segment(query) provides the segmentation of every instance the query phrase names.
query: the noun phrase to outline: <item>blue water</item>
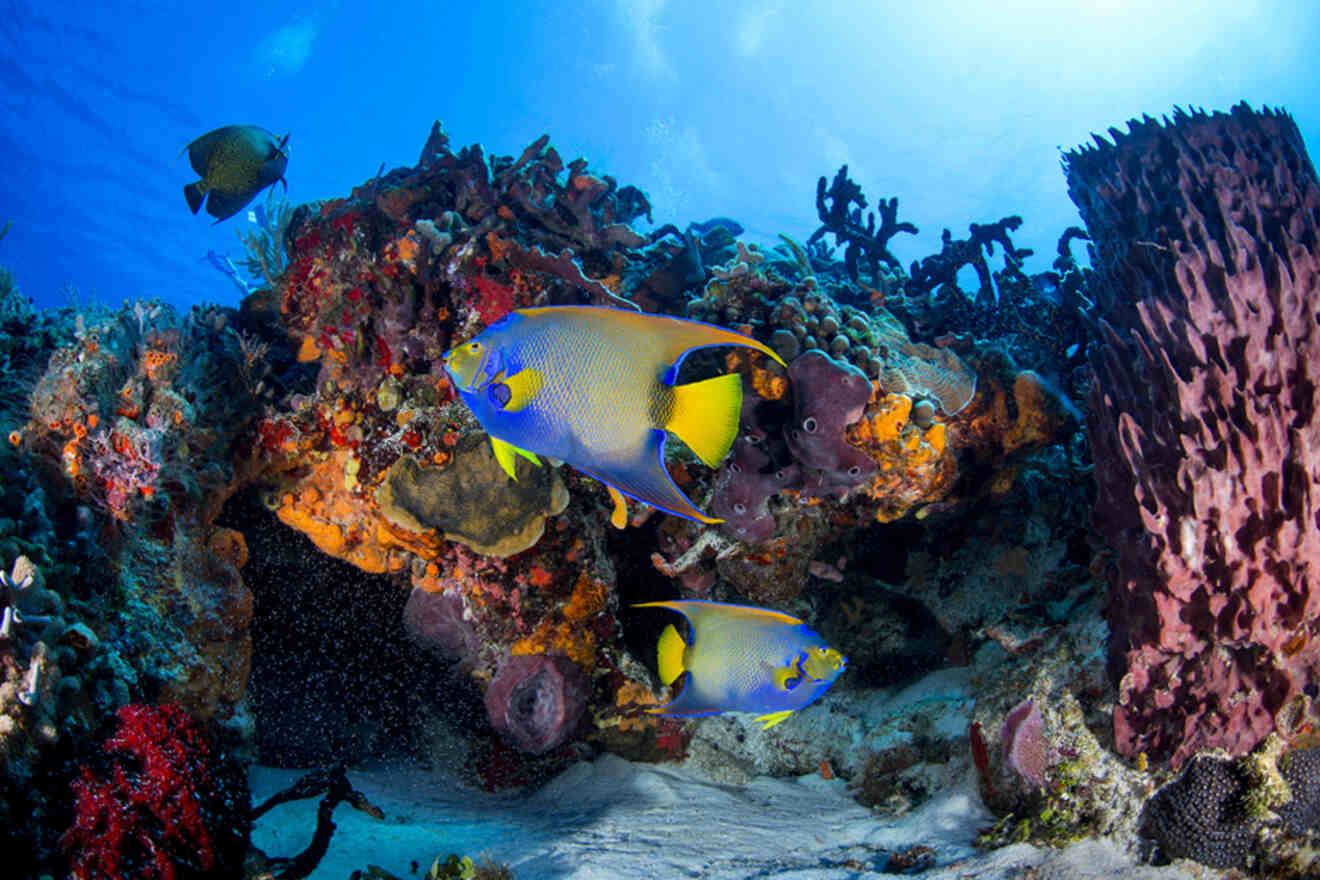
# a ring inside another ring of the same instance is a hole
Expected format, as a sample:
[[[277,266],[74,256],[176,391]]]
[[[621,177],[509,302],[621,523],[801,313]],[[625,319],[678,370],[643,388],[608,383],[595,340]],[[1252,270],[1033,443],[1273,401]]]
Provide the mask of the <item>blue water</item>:
[[[289,197],[294,202],[343,196],[381,167],[414,164],[433,120],[442,120],[456,147],[479,140],[492,153],[515,154],[545,131],[565,157],[587,156],[593,169],[644,188],[653,198],[656,225],[722,215],[740,219],[752,240],[770,241],[781,231],[803,240],[815,228],[814,183],[846,163],[871,200],[898,195],[901,217],[922,227],[919,237],[898,236],[890,246],[905,262],[938,250],[940,232],[1018,212],[1027,220],[1015,241],[1037,251],[1027,271],[1045,269],[1059,231],[1078,222],[1059,169],[1059,151],[1144,111],[1158,116],[1178,104],[1223,110],[1240,100],[1290,109],[1313,152],[1320,149],[1320,5],[1304,0],[1139,3],[1134,0],[1097,0],[1059,15],[1047,0],[967,0],[947,3],[611,0],[523,3],[296,4],[276,1],[209,4],[6,0],[0,20],[0,225],[12,221],[0,258],[39,306],[63,304],[72,288],[81,302],[154,296],[179,304],[237,301],[238,290],[204,258],[210,249],[238,256],[247,212],[218,225],[189,213],[180,189],[194,177],[179,151],[191,139],[222,124],[253,123],[290,136]]]

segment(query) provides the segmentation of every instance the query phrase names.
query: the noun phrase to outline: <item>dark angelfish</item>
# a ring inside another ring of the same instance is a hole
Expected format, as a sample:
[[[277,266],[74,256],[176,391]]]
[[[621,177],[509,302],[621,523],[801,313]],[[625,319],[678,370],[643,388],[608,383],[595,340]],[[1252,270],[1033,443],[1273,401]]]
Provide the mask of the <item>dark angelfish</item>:
[[[193,213],[197,213],[205,200],[207,211],[220,222],[241,210],[260,192],[278,181],[288,187],[283,175],[288,163],[287,143],[288,135],[278,139],[264,128],[251,125],[224,126],[197,138],[186,147],[192,167],[202,179],[184,186],[184,194]]]

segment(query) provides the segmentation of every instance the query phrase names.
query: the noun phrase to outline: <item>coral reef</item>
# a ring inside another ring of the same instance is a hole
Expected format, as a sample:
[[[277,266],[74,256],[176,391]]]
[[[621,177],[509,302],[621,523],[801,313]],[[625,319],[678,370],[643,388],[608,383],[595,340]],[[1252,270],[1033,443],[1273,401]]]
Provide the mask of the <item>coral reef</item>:
[[[1094,346],[1090,428],[1099,488],[1095,522],[1119,552],[1110,608],[1112,672],[1120,685],[1113,730],[1119,752],[1180,764],[1202,748],[1217,747],[1242,755],[1275,728],[1284,709],[1297,702],[1308,716],[1320,683],[1320,594],[1312,580],[1320,555],[1314,496],[1320,477],[1312,451],[1320,441],[1320,413],[1314,405],[1314,367],[1320,357],[1311,300],[1318,281],[1315,243],[1320,232],[1320,186],[1294,122],[1283,113],[1238,106],[1229,113],[1175,112],[1173,120],[1132,120],[1128,130],[1066,155],[1069,188],[1095,243],[1096,282],[1092,287],[1100,344]]]
[[[857,281],[859,260],[865,256],[871,267],[873,283],[878,283],[881,262],[890,267],[901,267],[901,262],[888,250],[887,243],[899,232],[915,234],[920,231],[913,223],[897,221],[898,198],[881,199],[878,204],[881,216],[880,228],[875,227],[875,214],[870,212],[862,226],[862,211],[869,205],[859,185],[847,176],[847,165],[842,165],[827,189],[825,176],[818,179],[816,201],[817,213],[822,225],[808,238],[808,247],[819,241],[828,233],[833,233],[836,247],[845,246],[845,263],[850,278]]]
[[[1071,260],[1065,235],[1051,280],[1022,275],[1006,222],[973,228],[975,259],[997,242],[1008,252],[996,309],[944,283],[934,291],[908,277],[887,244],[913,225],[897,221],[898,199],[880,200],[877,219],[845,168],[817,189],[821,228],[803,245],[751,246],[727,217],[639,234],[628,224],[650,212],[645,193],[562,158],[543,136],[516,156],[488,155],[478,144],[455,151],[437,122],[415,167],[383,169],[345,197],[295,206],[266,203],[244,267],[255,280],[238,311],[207,305],[182,314],[155,300],[39,318],[16,299],[0,313],[0,378],[16,389],[0,409],[13,433],[0,455],[13,474],[0,489],[0,561],[20,560],[0,586],[0,821],[40,814],[42,826],[18,842],[34,872],[61,873],[48,817],[74,814],[60,767],[122,706],[120,734],[80,772],[74,847],[118,822],[74,872],[114,874],[113,863],[204,875],[209,827],[129,790],[133,779],[159,771],[183,792],[195,725],[218,720],[265,763],[326,767],[295,786],[289,796],[323,796],[313,842],[293,859],[252,858],[258,869],[302,877],[326,850],[336,803],[364,807],[337,764],[403,754],[457,769],[489,791],[536,784],[574,759],[607,750],[638,760],[691,760],[729,780],[755,772],[838,775],[877,809],[899,811],[982,767],[989,802],[1007,816],[1002,836],[1046,841],[1129,822],[1101,805],[1150,781],[1103,750],[1092,729],[1103,708],[1094,649],[1058,632],[1091,603],[1102,561],[1083,533],[1085,445],[1073,442],[1078,414],[1047,375],[1074,389],[1080,321],[1064,314],[1087,302],[1088,275]],[[597,481],[568,467],[520,460],[510,481],[441,368],[441,356],[513,309],[585,302],[713,321],[766,341],[790,363],[787,372],[756,353],[699,351],[683,362],[684,380],[733,369],[746,380],[740,434],[720,469],[673,448],[666,466],[684,492],[726,520],[713,529],[613,498]],[[676,594],[769,605],[804,618],[850,657],[847,685],[776,731],[749,731],[737,717],[697,722],[654,716],[653,634],[622,608]],[[152,821],[199,855],[195,866],[141,844]],[[937,696],[907,695],[883,711],[873,688],[904,685],[931,671]],[[437,861],[432,873],[466,873],[479,867],[460,858]],[[161,735],[148,746],[145,732],[171,723],[190,746]],[[926,262],[928,276],[949,265],[949,253]]]
[[[71,860],[71,876],[80,880],[96,878],[220,878],[237,876],[241,870],[250,826],[249,803],[245,769],[220,749],[213,736],[176,705],[153,706],[132,703],[119,709],[116,733],[104,742],[105,767],[84,767],[74,785],[75,820],[63,838]]]
[[[754,274],[726,282],[712,282],[690,311],[696,316],[763,328],[790,363],[791,388],[752,362],[731,356],[729,365],[741,369],[760,398],[745,402],[741,430],[729,462],[716,478],[715,509],[726,521],[729,535],[750,543],[766,542],[775,532],[769,500],[784,491],[839,495],[856,486],[871,510],[856,513],[856,519],[892,521],[924,505],[945,501],[965,460],[989,471],[1005,459],[1056,441],[1077,416],[1059,391],[1001,357],[980,356],[985,363],[979,374],[952,350],[911,342],[901,325],[881,308],[868,313],[838,302],[824,291],[797,287],[775,297],[783,288]],[[836,413],[808,447],[827,448],[832,461],[849,463],[839,468],[807,462],[779,436],[803,435],[800,425],[812,410]],[[873,385],[860,412],[836,402],[834,387],[843,375],[869,377]],[[791,397],[798,419],[773,403]],[[828,345],[833,357],[812,349]],[[1010,397],[1003,393],[1005,382],[1015,389]]]
[[[217,307],[197,307],[181,318],[169,305],[140,301],[82,329],[75,344],[57,349],[31,395],[31,414],[18,442],[46,471],[48,481],[109,520],[103,545],[115,560],[118,588],[137,600],[119,611],[129,629],[162,632],[160,644],[135,648],[136,665],[163,689],[156,698],[180,701],[201,715],[228,717],[243,694],[250,655],[247,628],[252,604],[234,560],[212,551],[213,519],[240,476],[239,442],[265,392],[258,346],[233,329],[234,313]]]

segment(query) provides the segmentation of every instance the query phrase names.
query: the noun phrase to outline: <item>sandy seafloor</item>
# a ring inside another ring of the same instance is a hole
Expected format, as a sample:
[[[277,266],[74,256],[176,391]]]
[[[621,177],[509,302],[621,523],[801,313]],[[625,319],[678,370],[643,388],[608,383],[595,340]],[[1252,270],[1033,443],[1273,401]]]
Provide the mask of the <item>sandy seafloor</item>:
[[[918,875],[929,880],[1024,878],[1134,878],[1138,880],[1220,877],[1219,872],[1189,864],[1157,868],[1140,866],[1111,843],[1090,840],[1061,851],[1018,845],[983,854],[971,846],[977,830],[993,821],[970,784],[946,792],[899,819],[883,819],[853,801],[843,781],[810,776],[794,779],[757,778],[743,786],[713,782],[695,767],[638,764],[610,755],[573,766],[532,795],[505,796],[467,790],[445,775],[405,767],[350,770],[350,781],[386,814],[378,821],[341,804],[334,817],[338,828],[313,880],[346,880],[352,871],[374,863],[403,878],[423,876],[434,855],[487,853],[510,866],[518,880],[666,878],[813,880],[897,876],[881,873],[889,853],[924,844],[934,849],[937,866]],[[306,847],[315,826],[317,801],[307,800],[279,806],[258,821],[252,841],[270,855],[291,856]],[[255,803],[299,778],[301,771],[255,767],[250,774]]]

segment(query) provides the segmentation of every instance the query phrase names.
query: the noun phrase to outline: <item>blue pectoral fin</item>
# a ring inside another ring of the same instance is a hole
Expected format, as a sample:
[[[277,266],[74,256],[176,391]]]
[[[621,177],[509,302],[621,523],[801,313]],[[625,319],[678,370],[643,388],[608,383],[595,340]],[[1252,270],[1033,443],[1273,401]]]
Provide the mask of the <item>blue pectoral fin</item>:
[[[580,468],[593,477],[634,499],[648,504],[668,513],[708,524],[714,524],[724,521],[709,517],[696,508],[671,479],[664,464],[664,445],[666,433],[656,428],[651,433],[645,448],[634,466],[628,468],[600,469]]]
[[[681,694],[675,699],[667,704],[645,710],[650,714],[674,717],[696,717],[708,715],[719,714],[726,710],[703,704],[691,697],[691,689],[686,681]]]

